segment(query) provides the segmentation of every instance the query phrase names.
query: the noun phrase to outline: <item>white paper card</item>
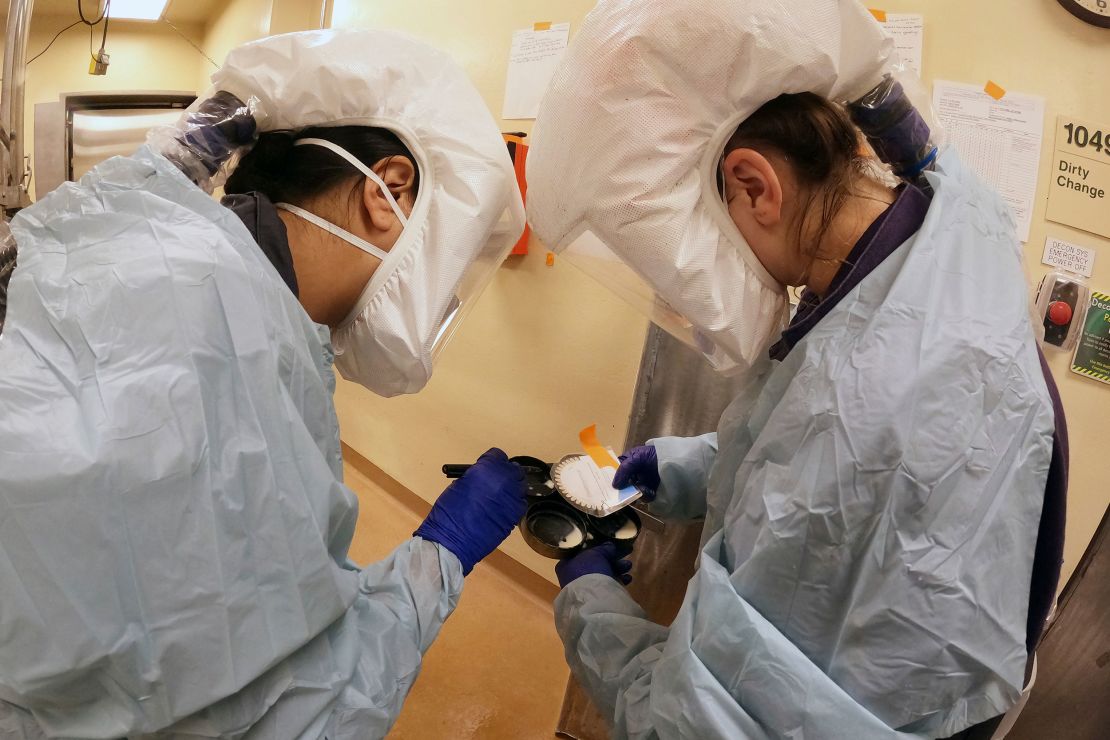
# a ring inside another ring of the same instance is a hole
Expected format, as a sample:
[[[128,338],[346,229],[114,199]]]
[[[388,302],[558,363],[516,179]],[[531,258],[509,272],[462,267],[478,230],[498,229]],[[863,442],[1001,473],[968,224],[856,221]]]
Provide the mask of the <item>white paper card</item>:
[[[977,86],[938,80],[934,84],[933,105],[950,141],[954,144],[964,161],[985,181],[993,186],[1012,210],[1017,224],[1017,233],[1022,242],[1028,241],[1036,190],[1044,122],[1044,98],[1007,92],[1000,101],[993,98]]]
[[[528,29],[513,32],[502,117],[506,119],[533,119],[537,116],[540,102],[567,47],[570,27],[569,23],[551,24],[549,29],[540,31]]]
[[[1043,264],[1063,269],[1073,273],[1088,277],[1092,276],[1095,257],[1095,250],[1048,236],[1046,242],[1042,260]]]
[[[881,23],[887,33],[893,37],[895,47],[902,62],[917,75],[921,74],[923,51],[924,21],[923,15],[917,14],[898,14],[886,13],[886,21]]]
[[[612,467],[600,467],[587,455],[576,455],[565,458],[557,464],[555,471],[556,482],[565,497],[575,503],[602,514],[607,514],[640,497],[640,492],[634,487],[630,486],[623,489],[616,489],[611,485],[617,469]]]

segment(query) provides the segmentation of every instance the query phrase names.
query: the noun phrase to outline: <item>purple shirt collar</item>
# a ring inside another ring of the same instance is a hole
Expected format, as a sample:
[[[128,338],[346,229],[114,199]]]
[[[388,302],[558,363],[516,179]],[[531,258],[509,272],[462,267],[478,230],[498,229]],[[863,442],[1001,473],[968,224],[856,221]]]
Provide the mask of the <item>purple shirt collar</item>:
[[[900,246],[912,237],[919,229],[924,220],[930,204],[930,197],[912,185],[903,185],[898,189],[896,199],[868,228],[854,246],[830,284],[826,297],[822,301],[810,290],[803,291],[799,308],[778,342],[770,348],[770,358],[782,361],[794,346],[850,292]]]

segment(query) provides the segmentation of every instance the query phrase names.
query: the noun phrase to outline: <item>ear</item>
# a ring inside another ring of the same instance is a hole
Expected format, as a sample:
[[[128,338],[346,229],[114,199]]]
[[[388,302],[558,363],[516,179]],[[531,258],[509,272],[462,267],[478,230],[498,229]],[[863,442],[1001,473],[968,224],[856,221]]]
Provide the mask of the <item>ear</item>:
[[[415,177],[415,170],[411,161],[405,156],[395,156],[382,159],[371,168],[384,182],[403,212],[407,213],[411,212]],[[363,205],[374,227],[382,231],[389,231],[400,227],[399,220],[391,205],[375,181],[368,177],[363,180]]]
[[[753,220],[761,226],[768,228],[778,225],[783,217],[783,187],[777,173],[768,159],[753,149],[740,148],[732,151],[724,159],[721,165],[726,197],[730,212],[737,208],[744,218]]]

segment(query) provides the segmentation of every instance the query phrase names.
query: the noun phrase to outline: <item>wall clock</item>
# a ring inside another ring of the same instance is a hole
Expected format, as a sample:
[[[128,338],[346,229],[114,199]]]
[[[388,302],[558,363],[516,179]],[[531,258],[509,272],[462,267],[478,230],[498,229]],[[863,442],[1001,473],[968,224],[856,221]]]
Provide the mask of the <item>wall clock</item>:
[[[1062,6],[1075,16],[1087,23],[1102,28],[1110,28],[1110,0],[1057,0]]]

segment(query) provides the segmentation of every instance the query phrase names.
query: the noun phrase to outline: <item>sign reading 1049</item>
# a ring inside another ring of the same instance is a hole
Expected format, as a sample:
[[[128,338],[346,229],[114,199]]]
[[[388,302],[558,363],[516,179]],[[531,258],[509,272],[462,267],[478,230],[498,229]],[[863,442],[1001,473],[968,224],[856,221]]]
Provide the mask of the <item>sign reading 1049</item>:
[[[1060,115],[1057,122],[1054,162],[1052,171],[1047,214],[1047,219],[1110,238],[1110,126],[1103,126]]]

